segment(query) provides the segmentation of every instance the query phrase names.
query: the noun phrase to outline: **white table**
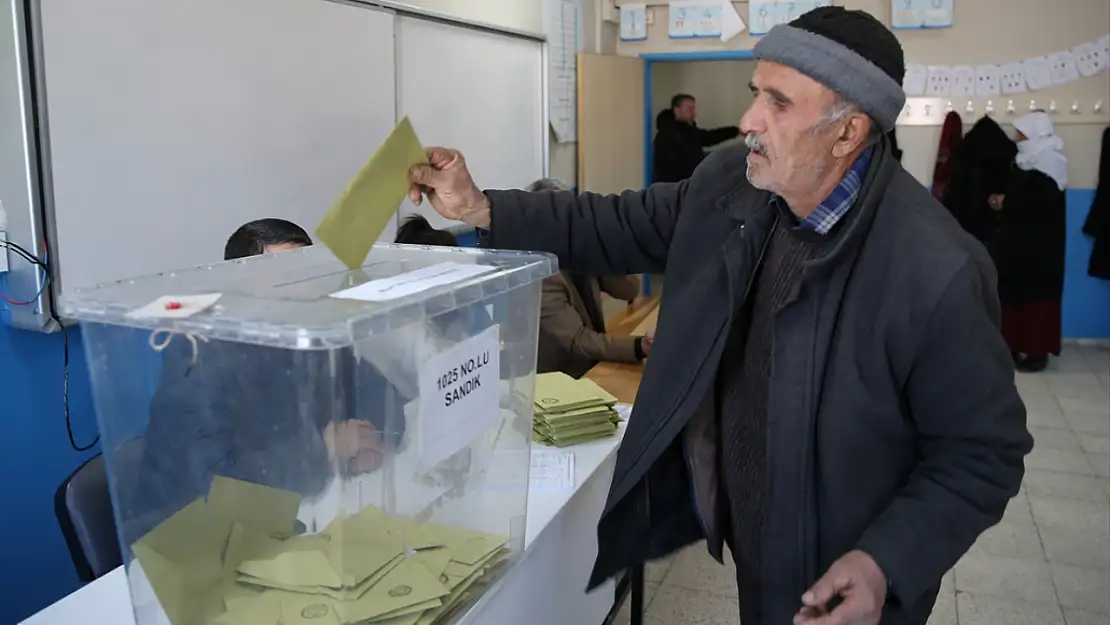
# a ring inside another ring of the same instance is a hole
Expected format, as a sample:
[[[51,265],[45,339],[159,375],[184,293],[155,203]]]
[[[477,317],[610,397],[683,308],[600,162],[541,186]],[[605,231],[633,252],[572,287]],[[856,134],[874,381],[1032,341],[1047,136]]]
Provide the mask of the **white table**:
[[[616,451],[625,432],[623,423],[617,436],[567,448],[575,454],[575,489],[563,491],[529,491],[526,524],[525,550],[519,562],[460,620],[461,625],[501,625],[507,623],[527,623],[531,625],[592,625],[601,623],[613,605],[614,586],[611,581],[588,595],[585,590],[597,551],[596,525],[604,506],[615,463]],[[120,567],[25,620],[22,625],[71,625],[78,623],[101,625],[135,625],[126,575]]]

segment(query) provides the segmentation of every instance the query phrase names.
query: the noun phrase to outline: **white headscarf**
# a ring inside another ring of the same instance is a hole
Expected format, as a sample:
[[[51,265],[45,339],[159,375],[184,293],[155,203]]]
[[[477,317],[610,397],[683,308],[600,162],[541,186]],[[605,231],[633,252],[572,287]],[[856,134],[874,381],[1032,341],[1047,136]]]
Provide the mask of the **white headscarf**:
[[[1040,171],[1053,179],[1062,191],[1067,187],[1067,158],[1062,154],[1063,140],[1055,134],[1052,122],[1048,115],[1042,112],[1034,112],[1017,119],[1013,123],[1014,127],[1028,138],[1027,140],[1017,143],[1018,153],[1016,157],[1016,164],[1020,169]]]

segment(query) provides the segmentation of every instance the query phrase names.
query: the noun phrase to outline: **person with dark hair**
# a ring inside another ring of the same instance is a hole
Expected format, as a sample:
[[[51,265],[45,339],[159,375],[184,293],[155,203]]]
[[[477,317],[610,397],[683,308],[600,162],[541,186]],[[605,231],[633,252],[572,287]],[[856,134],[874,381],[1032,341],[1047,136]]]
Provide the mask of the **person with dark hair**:
[[[458,247],[458,242],[454,235],[448,231],[433,228],[424,216],[416,214],[412,214],[405,218],[398,230],[395,242],[401,244],[453,247]]]
[[[965,230],[977,240],[986,243],[991,235],[992,212],[988,204],[988,197],[1004,192],[1017,150],[1015,143],[995,120],[985,116],[979,119],[959,143],[959,148],[951,155],[947,192],[941,201]]]
[[[705,148],[724,142],[739,136],[740,130],[735,125],[711,129],[700,129],[696,123],[697,110],[695,98],[688,94],[677,94],[672,98],[671,107],[660,112],[656,119],[657,133],[653,143],[653,182],[676,182],[688,178],[705,156]]]
[[[650,351],[653,337],[618,337],[607,334],[601,298],[603,292],[619,300],[631,303],[641,292],[640,280],[632,276],[596,276],[564,270],[545,279],[542,286],[537,365],[537,373],[560,371],[574,378],[580,378],[599,362],[636,363],[645,359]],[[556,192],[569,190],[561,182],[547,178],[533,182],[527,189],[532,192]]]
[[[265,218],[246,223],[236,230],[225,244],[224,259],[231,260],[303,247],[313,245],[312,240],[303,228],[287,220],[275,218]]]
[[[1002,337],[996,273],[985,246],[969,237],[937,200],[896,161],[887,138],[905,104],[903,49],[889,27],[864,11],[826,5],[773,28],[754,45],[753,101],[739,122],[747,145],[714,151],[688,179],[610,195],[481,190],[458,151],[434,146],[410,173],[412,201],[427,200],[442,216],[474,225],[489,248],[550,251],[566,270],[602,274],[665,273],[657,332],[616,463],[598,530],[598,553],[589,587],[594,589],[619,573],[702,540],[718,562],[729,544],[736,567],[739,621],[747,625],[926,625],[945,575],[988,528],[999,522],[1011,498],[1018,495],[1032,442],[1008,347]]]

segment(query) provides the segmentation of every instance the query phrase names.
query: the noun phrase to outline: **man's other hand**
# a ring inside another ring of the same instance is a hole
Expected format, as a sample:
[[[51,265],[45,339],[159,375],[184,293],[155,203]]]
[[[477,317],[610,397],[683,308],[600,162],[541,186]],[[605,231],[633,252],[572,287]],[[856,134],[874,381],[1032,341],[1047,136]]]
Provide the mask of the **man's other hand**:
[[[456,150],[439,147],[430,147],[426,151],[430,163],[414,166],[410,171],[411,186],[409,196],[414,205],[420,204],[424,195],[428,197],[433,208],[446,219],[461,221],[477,228],[488,229],[490,225],[490,209],[488,199],[475,184],[467,168],[462,154]]]
[[[381,466],[384,443],[381,433],[368,421],[353,419],[337,423],[329,423],[324,432],[324,438],[329,457],[344,472],[349,474],[370,472]]]
[[[871,556],[858,549],[848,553],[832,564],[827,572],[802,597],[803,606],[794,619],[794,625],[878,625],[887,595],[887,581],[883,572]]]

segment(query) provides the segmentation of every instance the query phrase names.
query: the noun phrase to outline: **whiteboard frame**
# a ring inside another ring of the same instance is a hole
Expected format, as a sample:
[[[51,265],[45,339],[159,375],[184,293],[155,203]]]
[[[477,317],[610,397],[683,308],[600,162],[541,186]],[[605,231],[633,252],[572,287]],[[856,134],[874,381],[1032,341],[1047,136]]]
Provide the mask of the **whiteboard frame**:
[[[4,10],[13,17],[13,69],[18,90],[15,95],[22,118],[19,122],[26,130],[24,137],[15,137],[22,146],[4,145],[5,150],[21,149],[24,158],[27,196],[21,211],[9,204],[9,238],[27,242],[30,250],[40,257],[49,249],[57,249],[57,237],[47,111],[46,77],[43,68],[42,25],[40,0],[31,0],[25,4],[20,0],[9,0]],[[382,10],[393,13],[395,19],[405,16],[506,36],[541,42],[542,82],[541,162],[544,175],[550,175],[550,149],[547,76],[548,43],[545,35],[491,24],[430,10],[393,0],[317,0]],[[57,286],[62,264],[57,258],[50,258],[49,284],[35,305],[13,310],[10,319],[12,327],[43,332],[55,332],[61,328],[54,322],[54,305],[60,292]],[[8,278],[15,283],[41,286],[41,278],[33,268],[9,272]],[[395,108],[396,116],[402,114]]]

